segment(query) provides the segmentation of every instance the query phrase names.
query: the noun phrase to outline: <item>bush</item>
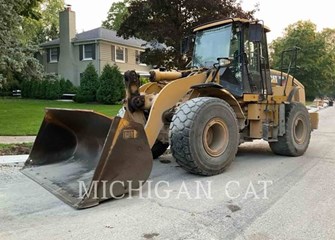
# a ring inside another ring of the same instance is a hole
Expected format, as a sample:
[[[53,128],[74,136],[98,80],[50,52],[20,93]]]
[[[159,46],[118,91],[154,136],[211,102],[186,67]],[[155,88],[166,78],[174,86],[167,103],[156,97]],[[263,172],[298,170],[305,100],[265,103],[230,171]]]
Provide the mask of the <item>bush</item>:
[[[35,80],[32,80],[32,84],[31,89],[32,93],[31,91],[31,98],[37,98],[37,97],[39,94],[39,81]]]
[[[55,81],[47,81],[48,83],[45,90],[45,99],[53,100],[55,99],[59,99],[61,95],[59,81],[57,80]]]
[[[150,82],[149,78],[147,77],[142,77],[141,75],[140,80],[140,84],[143,85]]]
[[[37,96],[36,94],[35,98],[40,99],[49,99],[47,98],[47,94],[46,92],[49,84],[49,80],[43,80],[41,81],[36,81],[37,83]]]
[[[59,82],[60,86],[60,90],[62,94],[66,93],[70,93],[74,94],[77,93],[78,89],[74,86],[70,80],[66,80],[63,78],[61,78]]]
[[[106,104],[114,104],[123,99],[125,94],[124,88],[123,77],[119,69],[116,65],[112,66],[108,65],[107,63],[104,67],[104,68],[100,77],[100,86],[97,92],[97,101]]]
[[[43,80],[26,80],[21,83],[21,94],[23,98],[27,98],[46,99],[51,100],[58,99],[65,93],[75,93],[76,89],[73,85],[69,80],[65,80],[63,79],[59,80],[57,76],[53,74],[50,74],[45,76]]]
[[[24,98],[31,98],[32,96],[31,91],[32,93],[32,81],[23,81],[21,85],[21,96]]]
[[[20,84],[16,79],[10,78],[5,79],[0,73],[0,96],[12,96],[12,91],[15,90],[20,89]]]
[[[98,74],[93,64],[89,63],[84,72],[82,77],[80,81],[80,86],[76,95],[75,100],[77,102],[82,102],[80,103],[87,102],[92,102],[96,101],[96,95],[99,84],[98,79]]]

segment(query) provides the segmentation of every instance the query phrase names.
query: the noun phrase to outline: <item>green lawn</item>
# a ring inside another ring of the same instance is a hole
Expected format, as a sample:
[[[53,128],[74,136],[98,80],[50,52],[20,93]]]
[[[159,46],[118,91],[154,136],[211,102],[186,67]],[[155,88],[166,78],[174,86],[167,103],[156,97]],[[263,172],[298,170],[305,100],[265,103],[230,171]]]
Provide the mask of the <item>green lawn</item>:
[[[82,104],[70,102],[51,101],[45,100],[38,100],[16,99],[0,99],[0,136],[13,136],[36,135],[43,119],[46,107],[55,108],[85,109],[92,110],[102,113],[109,116],[115,116],[120,108],[120,105],[111,105],[89,104]]]

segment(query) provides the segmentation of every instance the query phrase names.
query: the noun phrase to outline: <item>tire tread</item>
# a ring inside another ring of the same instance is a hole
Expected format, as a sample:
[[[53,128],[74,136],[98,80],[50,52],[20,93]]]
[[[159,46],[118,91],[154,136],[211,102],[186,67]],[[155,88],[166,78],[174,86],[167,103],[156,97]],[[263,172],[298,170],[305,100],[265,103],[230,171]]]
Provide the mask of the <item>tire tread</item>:
[[[305,115],[307,111],[307,115],[308,114],[307,110],[304,105],[298,102],[293,102],[286,106],[285,113],[285,125],[286,132],[283,136],[279,136],[277,142],[269,142],[269,145],[271,149],[275,154],[287,156],[298,156],[302,155],[305,151],[302,152],[302,153],[296,150],[292,142],[291,135],[291,130],[289,125],[290,123],[289,118],[297,111],[306,111]],[[308,147],[310,139],[310,134],[309,132],[307,147]],[[311,127],[308,128],[311,129]]]
[[[206,176],[213,175],[213,173],[207,171],[199,166],[192,158],[191,150],[189,144],[191,140],[189,136],[192,128],[195,123],[196,117],[200,110],[206,105],[213,103],[214,101],[218,101],[222,102],[236,119],[236,115],[234,111],[228,103],[220,99],[211,97],[198,97],[190,100],[182,104],[176,112],[173,117],[172,121],[170,125],[170,146],[172,154],[176,161],[182,168],[191,173],[199,175],[204,175]],[[216,174],[222,173],[229,165],[233,159],[225,165],[226,166],[215,173]],[[235,155],[237,151],[237,147],[235,153]]]

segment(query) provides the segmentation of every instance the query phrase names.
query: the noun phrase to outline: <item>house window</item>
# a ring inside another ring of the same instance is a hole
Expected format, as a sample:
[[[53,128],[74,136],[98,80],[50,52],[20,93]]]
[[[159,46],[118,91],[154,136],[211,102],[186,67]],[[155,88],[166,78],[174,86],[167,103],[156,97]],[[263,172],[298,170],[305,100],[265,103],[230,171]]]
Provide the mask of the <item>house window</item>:
[[[94,60],[95,58],[95,44],[84,44],[86,45],[81,45],[80,48],[80,60]]]
[[[121,62],[125,62],[125,49],[124,47],[116,46],[115,51],[115,57],[116,61]]]
[[[83,59],[86,60],[92,60],[94,58],[93,55],[94,49],[93,51],[94,45],[95,44],[85,44],[87,45],[83,45]]]
[[[136,50],[135,57],[136,55],[136,64],[143,65],[147,65],[143,63],[142,64],[141,58],[142,60],[141,55],[143,52],[143,51]]]
[[[58,62],[58,48],[50,48],[49,51],[49,59],[48,59],[50,63],[54,63]]]

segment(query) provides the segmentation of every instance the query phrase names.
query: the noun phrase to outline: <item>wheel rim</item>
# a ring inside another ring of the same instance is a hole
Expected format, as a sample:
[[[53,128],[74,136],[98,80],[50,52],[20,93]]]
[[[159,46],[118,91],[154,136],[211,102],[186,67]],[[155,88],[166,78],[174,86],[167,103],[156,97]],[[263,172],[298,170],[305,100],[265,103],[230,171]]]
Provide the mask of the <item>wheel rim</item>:
[[[223,153],[224,153],[228,145],[229,135],[229,133],[228,128],[226,124],[222,119],[218,118],[213,118],[207,123],[205,128],[203,132],[203,145],[205,150],[210,156],[215,157],[219,156]]]
[[[303,144],[305,142],[307,135],[306,126],[304,120],[300,115],[299,118],[298,116],[294,122],[293,133],[294,139],[297,144]]]

